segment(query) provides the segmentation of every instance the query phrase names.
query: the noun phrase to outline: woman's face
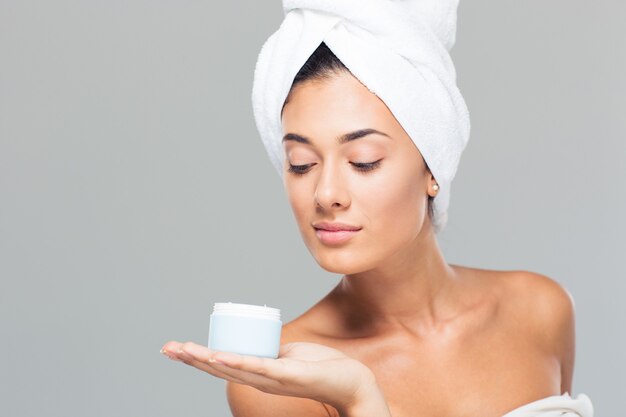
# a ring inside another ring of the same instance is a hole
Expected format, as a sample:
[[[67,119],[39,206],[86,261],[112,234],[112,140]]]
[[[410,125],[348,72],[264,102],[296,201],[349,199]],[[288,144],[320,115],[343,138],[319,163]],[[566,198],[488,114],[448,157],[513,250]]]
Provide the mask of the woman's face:
[[[328,80],[302,83],[296,86],[284,107],[282,117],[285,157],[284,185],[304,242],[321,267],[331,272],[351,274],[372,269],[399,256],[408,256],[419,244],[420,237],[430,224],[427,215],[427,200],[430,187],[435,181],[427,170],[419,150],[384,103],[350,74],[343,73]],[[318,230],[313,226],[320,222],[343,223],[361,228],[355,232],[326,232]],[[366,129],[373,129],[382,133],[356,134],[342,140],[338,139],[344,135]]]

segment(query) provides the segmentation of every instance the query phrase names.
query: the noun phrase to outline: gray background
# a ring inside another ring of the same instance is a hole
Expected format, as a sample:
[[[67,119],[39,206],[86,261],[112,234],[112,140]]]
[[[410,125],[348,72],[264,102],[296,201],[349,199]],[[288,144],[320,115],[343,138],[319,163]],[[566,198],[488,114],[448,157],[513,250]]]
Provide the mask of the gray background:
[[[158,351],[167,340],[207,342],[209,313],[216,300],[279,306],[286,322],[303,312],[334,286],[339,277],[318,267],[302,242],[278,176],[269,162],[255,128],[250,100],[254,64],[262,44],[283,20],[280,1],[3,1],[0,7],[0,416],[230,416],[224,392],[225,381],[164,358]],[[448,262],[491,269],[528,269],[549,275],[567,287],[575,298],[577,313],[577,351],[573,393],[586,392],[595,404],[596,416],[618,416],[626,389],[624,271],[626,192],[625,51],[625,4],[622,0],[460,1],[457,42],[452,52],[458,70],[458,82],[470,110],[473,130],[452,188],[449,225],[439,239]]]

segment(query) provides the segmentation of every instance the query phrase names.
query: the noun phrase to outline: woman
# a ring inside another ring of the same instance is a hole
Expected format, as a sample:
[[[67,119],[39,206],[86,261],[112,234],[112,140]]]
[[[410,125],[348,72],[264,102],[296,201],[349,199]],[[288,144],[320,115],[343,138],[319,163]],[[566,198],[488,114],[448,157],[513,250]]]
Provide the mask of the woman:
[[[536,399],[571,391],[574,356],[574,311],[571,297],[556,281],[542,275],[523,271],[491,271],[446,264],[437,242],[432,223],[432,200],[437,193],[437,184],[416,147],[381,100],[345,70],[323,43],[310,60],[326,65],[295,84],[283,109],[284,143],[290,171],[285,177],[285,188],[304,241],[317,262],[327,271],[345,274],[337,286],[312,308],[283,327],[279,360],[233,356],[232,367],[209,361],[212,353],[204,347],[191,343],[168,342],[163,348],[173,357],[229,381],[226,387],[234,417],[271,416],[385,416],[469,416],[496,417]],[[353,140],[339,145],[336,136],[366,127],[384,134],[353,135]],[[321,230],[343,222],[360,230],[349,232],[329,232]],[[291,343],[306,341],[324,346]],[[327,80],[315,79],[326,72]],[[301,142],[304,135],[310,143]]]
[[[418,147],[382,99],[361,83],[323,41],[298,72],[281,109],[285,189],[306,247],[323,269],[344,275],[336,287],[302,315],[283,326],[279,359],[270,359],[216,352],[191,342],[169,341],[161,351],[167,355],[227,381],[227,395],[234,417],[326,416],[383,417],[475,416],[498,417],[560,398],[561,394],[571,392],[574,358],[574,305],[568,292],[550,277],[527,271],[491,271],[446,263],[435,237],[442,224],[435,221],[433,204],[441,188]]]

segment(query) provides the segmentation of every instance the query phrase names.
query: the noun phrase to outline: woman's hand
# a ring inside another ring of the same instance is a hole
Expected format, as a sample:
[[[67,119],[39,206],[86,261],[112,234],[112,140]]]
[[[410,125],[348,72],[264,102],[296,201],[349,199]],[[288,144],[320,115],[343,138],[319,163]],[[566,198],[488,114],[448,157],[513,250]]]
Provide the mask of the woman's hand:
[[[252,386],[262,391],[273,394],[309,398],[332,405],[346,415],[352,414],[352,410],[362,409],[365,405],[376,401],[380,408],[387,409],[386,404],[381,408],[384,398],[377,385],[373,372],[358,360],[349,357],[339,350],[319,344],[304,342],[294,342],[281,345],[278,359],[273,359],[211,350],[204,346],[191,342],[181,343],[172,341],[165,344],[161,352],[172,359],[178,360],[217,377]]]

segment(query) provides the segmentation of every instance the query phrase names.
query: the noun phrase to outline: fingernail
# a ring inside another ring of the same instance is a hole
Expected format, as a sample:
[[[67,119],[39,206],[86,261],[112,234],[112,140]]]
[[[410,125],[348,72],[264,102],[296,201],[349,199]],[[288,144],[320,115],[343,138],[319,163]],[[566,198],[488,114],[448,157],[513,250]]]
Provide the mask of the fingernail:
[[[182,345],[178,350],[178,355],[186,360],[191,360],[195,358],[189,353],[183,350]]]
[[[216,362],[221,364],[228,365],[239,358],[239,355],[237,354],[232,353],[228,352],[218,352],[211,357],[209,361],[212,362]]]
[[[161,348],[160,353],[164,354],[167,357],[172,360],[180,361],[179,360],[176,356],[172,355],[172,353],[168,351],[164,348]]]

